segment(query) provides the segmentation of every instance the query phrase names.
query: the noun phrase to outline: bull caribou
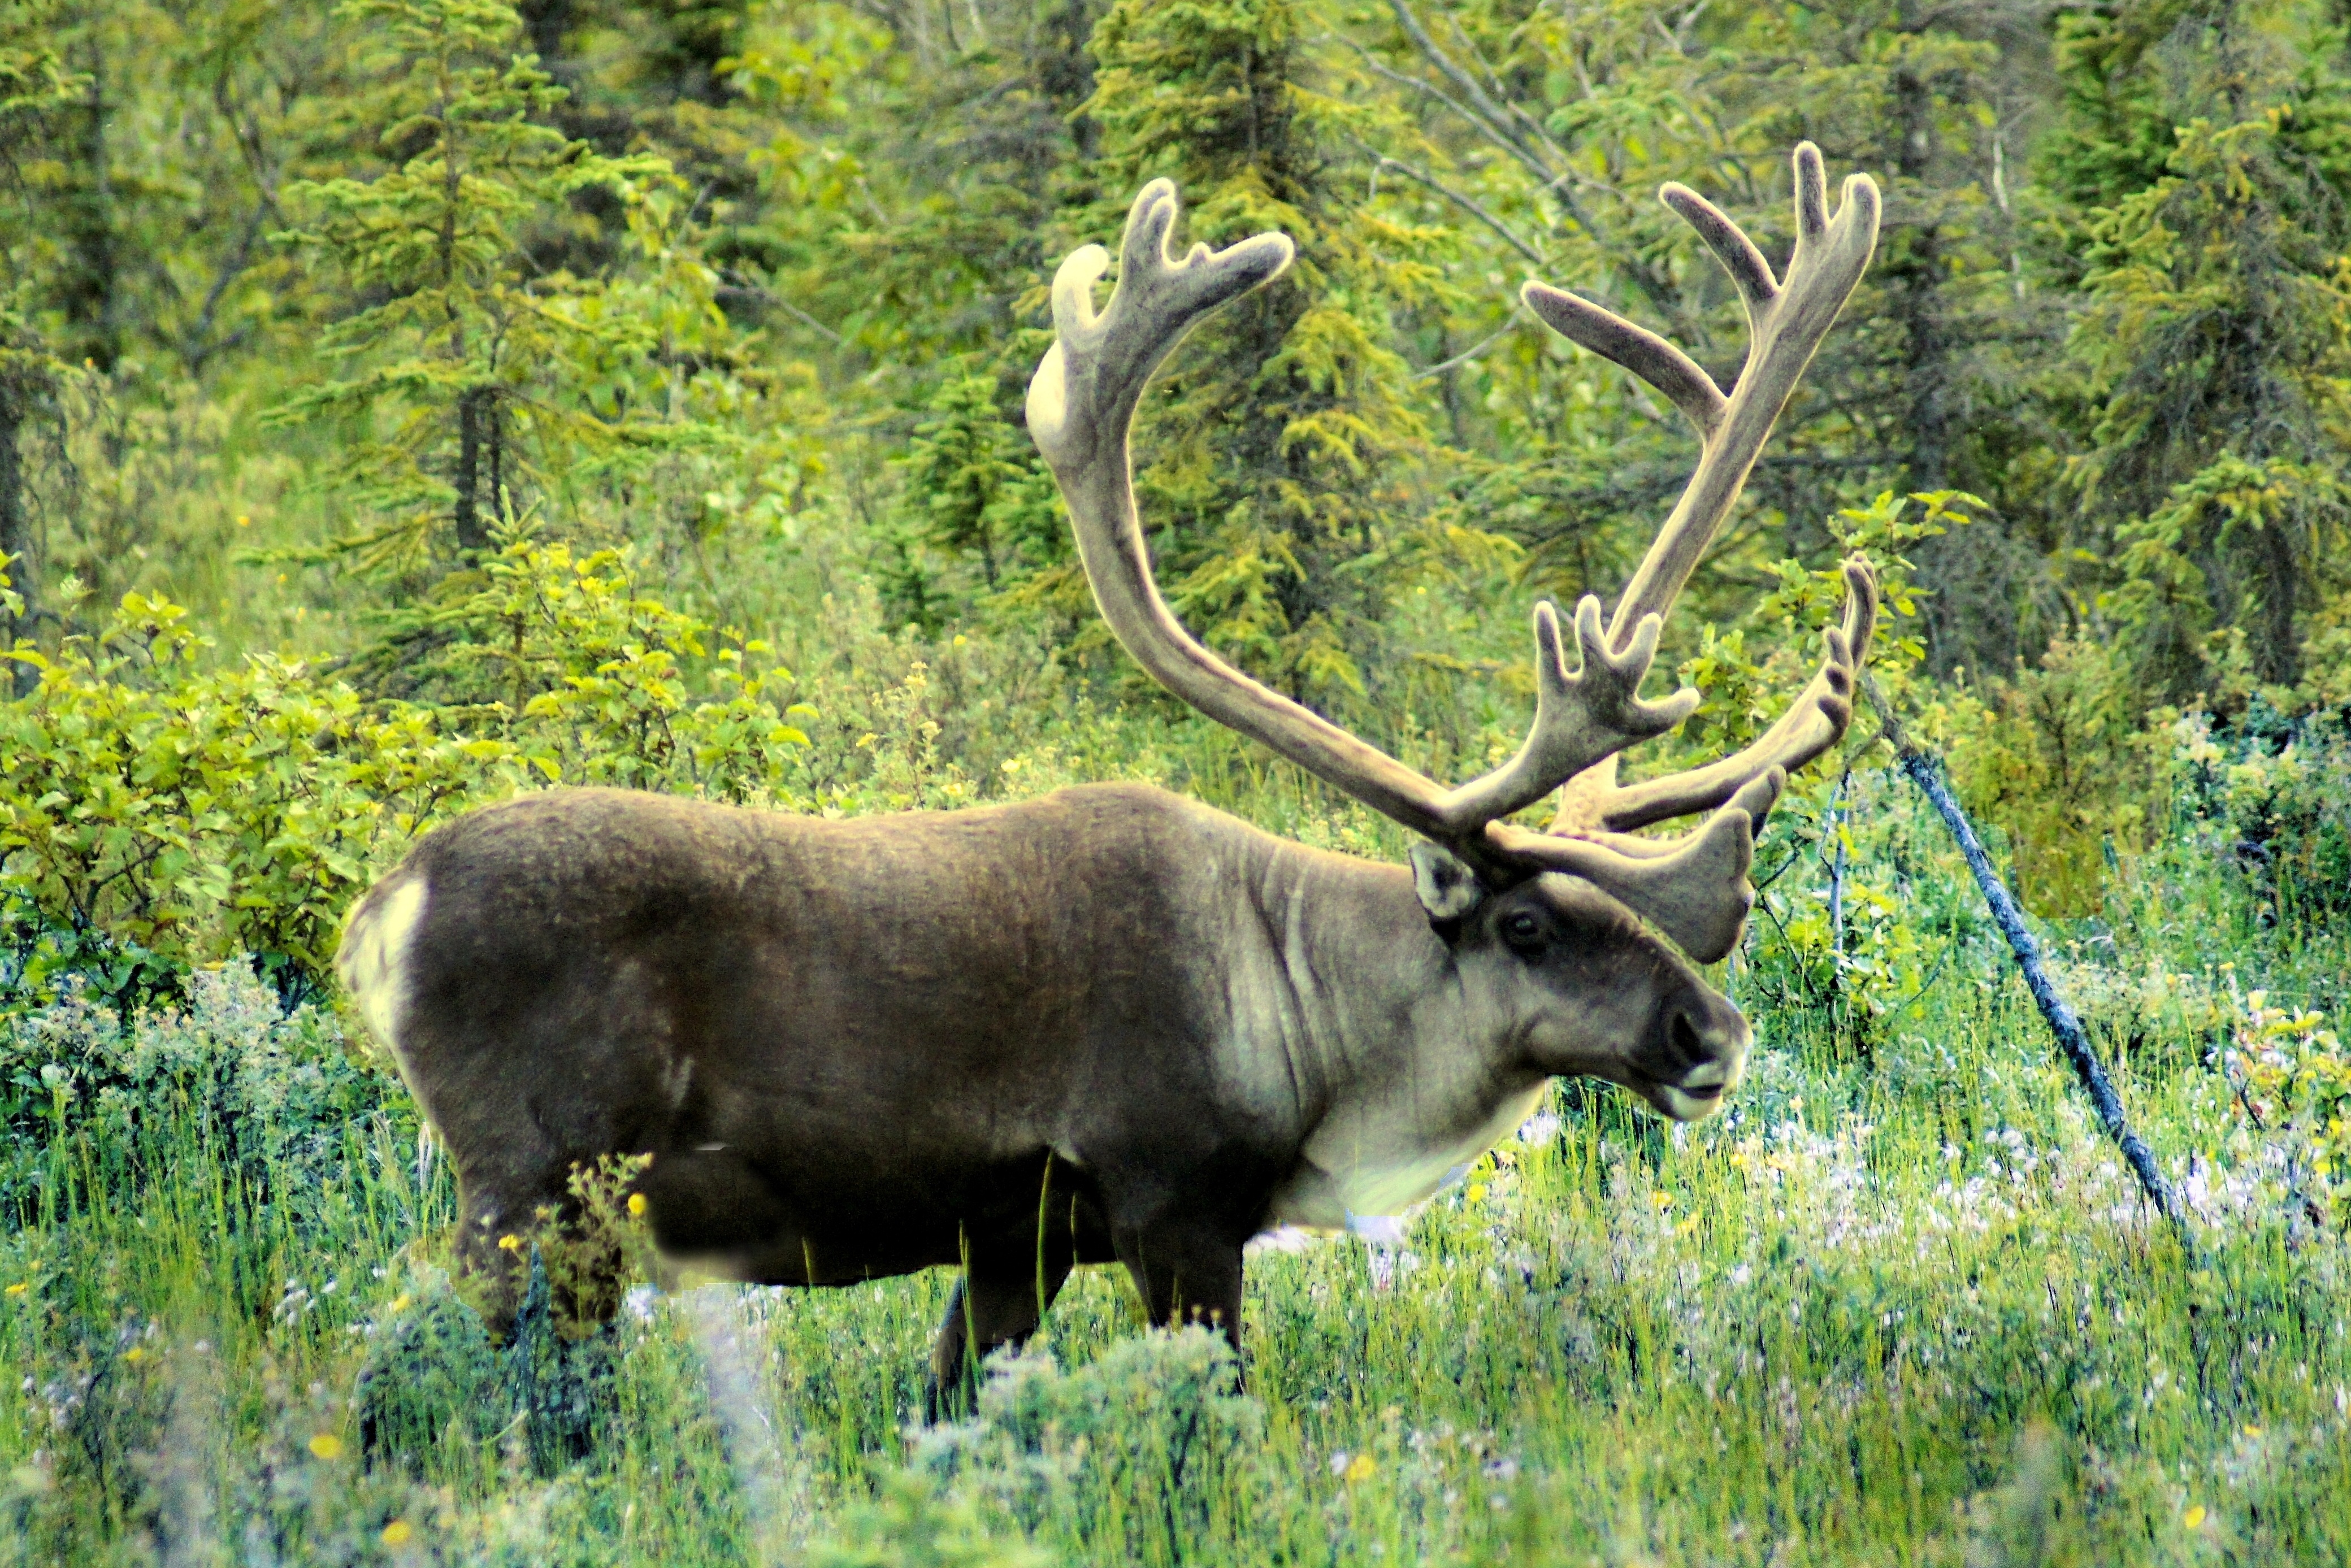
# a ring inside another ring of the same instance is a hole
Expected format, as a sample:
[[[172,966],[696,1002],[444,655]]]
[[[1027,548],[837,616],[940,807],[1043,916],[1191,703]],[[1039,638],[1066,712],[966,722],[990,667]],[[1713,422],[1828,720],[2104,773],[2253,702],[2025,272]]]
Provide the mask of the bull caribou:
[[[1619,1083],[1672,1119],[1706,1117],[1740,1081],[1751,1035],[1743,1016],[1699,972],[1733,948],[1750,906],[1752,836],[1792,771],[1841,739],[1877,606],[1869,566],[1846,562],[1846,607],[1816,674],[1781,719],[1745,750],[1692,770],[1623,784],[1616,758],[1690,715],[1696,692],[1642,699],[1663,616],[1729,514],[1764,441],[1871,256],[1880,209],[1872,181],[1852,177],[1832,218],[1818,152],[1794,153],[1795,247],[1783,281],[1735,224],[1686,187],[1661,193],[1716,256],[1744,301],[1752,345],[1730,392],[1665,340],[1566,291],[1530,281],[1523,299],[1552,329],[1646,381],[1689,417],[1702,443],[1695,475],[1606,622],[1590,596],[1573,612],[1574,671],[1553,608],[1534,608],[1536,709],[1524,746],[1497,770],[1450,790],[1228,665],[1186,633],[1156,591],[1132,488],[1128,428],[1149,376],[1196,322],[1284,270],[1293,247],[1278,233],[1174,257],[1175,189],[1155,181],[1133,203],[1114,292],[1094,309],[1106,253],[1087,246],[1061,264],[1050,295],[1058,337],[1032,380],[1027,421],[1061,489],[1101,612],[1131,656],[1183,700],[1421,835],[1406,868],[1307,849],[1158,788],[1109,783],[967,810],[829,821],[621,790],[549,790],[476,810],[429,834],[356,905],[338,955],[340,977],[451,1155],[461,1191],[460,1260],[512,1303],[517,1260],[497,1239],[567,1197],[567,1173],[602,1155],[651,1155],[636,1181],[664,1265],[765,1284],[837,1285],[947,1264],[963,1270],[931,1358],[935,1386],[1032,1332],[1075,1263],[1123,1263],[1155,1323],[1210,1320],[1238,1343],[1245,1242],[1280,1223],[1334,1229],[1410,1205],[1514,1128],[1559,1075]],[[1510,821],[1558,790],[1548,830]],[[1710,811],[1680,839],[1635,830]]]

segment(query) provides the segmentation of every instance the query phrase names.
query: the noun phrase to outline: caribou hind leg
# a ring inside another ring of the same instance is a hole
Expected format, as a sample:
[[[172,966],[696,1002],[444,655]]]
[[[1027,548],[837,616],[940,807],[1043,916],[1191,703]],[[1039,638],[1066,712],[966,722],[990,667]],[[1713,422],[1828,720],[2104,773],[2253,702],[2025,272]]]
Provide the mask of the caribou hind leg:
[[[460,1273],[478,1280],[482,1319],[494,1343],[503,1344],[511,1338],[517,1312],[528,1283],[530,1251],[543,1228],[542,1214],[552,1210],[559,1221],[569,1201],[563,1167],[549,1160],[539,1169],[507,1161],[492,1169],[469,1168],[460,1155],[458,1168],[459,1225],[455,1249]]]
[[[931,1423],[967,1415],[976,1404],[979,1364],[998,1348],[1021,1346],[1035,1333],[1074,1265],[1074,1250],[1064,1237],[1059,1246],[1049,1239],[1042,1248],[1027,1237],[999,1239],[973,1246],[964,1273],[955,1285],[935,1341],[925,1388],[925,1420]]]
[[[963,1273],[954,1288],[938,1333],[925,1380],[924,1416],[927,1423],[967,1414],[976,1405],[979,1364],[998,1347],[1021,1345],[1035,1333],[1077,1262],[1108,1261],[1107,1238],[1090,1180],[1069,1164],[1048,1154],[1041,1182],[1008,1181],[1000,1205],[989,1205],[987,1218],[966,1227],[962,1237]]]

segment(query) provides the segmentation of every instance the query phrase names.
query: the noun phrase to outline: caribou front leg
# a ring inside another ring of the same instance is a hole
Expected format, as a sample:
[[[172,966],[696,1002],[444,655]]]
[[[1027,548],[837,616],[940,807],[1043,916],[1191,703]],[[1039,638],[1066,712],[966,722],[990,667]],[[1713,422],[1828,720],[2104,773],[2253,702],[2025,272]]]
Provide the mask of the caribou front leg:
[[[1243,1255],[1240,1244],[1194,1224],[1165,1222],[1149,1228],[1123,1233],[1117,1238],[1117,1251],[1144,1301],[1148,1320],[1155,1328],[1196,1324],[1221,1329],[1229,1343],[1238,1368],[1241,1358],[1241,1320],[1243,1291]]]

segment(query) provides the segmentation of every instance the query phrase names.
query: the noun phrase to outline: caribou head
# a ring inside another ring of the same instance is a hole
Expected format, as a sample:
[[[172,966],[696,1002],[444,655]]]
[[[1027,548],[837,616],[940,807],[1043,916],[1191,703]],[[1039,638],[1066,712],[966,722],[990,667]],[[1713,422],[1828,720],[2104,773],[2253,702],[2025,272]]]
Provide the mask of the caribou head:
[[[1666,188],[1740,288],[1755,340],[1730,392],[1664,341],[1570,294],[1531,283],[1525,298],[1545,321],[1656,385],[1693,420],[1703,445],[1696,475],[1610,618],[1588,597],[1571,617],[1575,652],[1549,604],[1534,611],[1537,707],[1526,744],[1496,771],[1448,789],[1224,664],[1186,634],[1155,591],[1132,494],[1128,428],[1147,378],[1193,323],[1286,267],[1291,246],[1278,235],[1173,257],[1174,190],[1154,183],[1133,205],[1116,290],[1098,314],[1092,296],[1107,257],[1090,246],[1064,263],[1052,293],[1058,339],[1031,385],[1029,422],[1067,497],[1086,571],[1118,641],[1184,700],[1422,835],[1409,871],[1302,848],[1158,789],[1096,784],[1007,806],[828,821],[615,790],[553,790],[477,810],[430,834],[354,908],[337,962],[345,983],[449,1151],[460,1183],[461,1259],[511,1303],[535,1216],[568,1217],[571,1171],[608,1155],[652,1156],[634,1184],[667,1265],[779,1285],[842,1284],[946,1263],[965,1271],[933,1357],[941,1382],[1031,1332],[1073,1264],[1116,1261],[1129,1270],[1155,1322],[1208,1317],[1238,1338],[1243,1243],[1276,1223],[1339,1227],[1418,1199],[1522,1120],[1552,1076],[1587,1073],[1628,1086],[1671,1117],[1707,1115],[1740,1078],[1747,1023],[1698,971],[1735,945],[1749,906],[1753,834],[1786,777],[1840,738],[1876,607],[1866,564],[1847,563],[1848,604],[1818,673],[1780,721],[1744,751],[1690,771],[1622,784],[1617,756],[1687,717],[1696,694],[1641,698],[1665,612],[1732,505],[1757,452],[1871,253],[1876,188],[1856,177],[1832,221],[1815,151],[1795,156],[1798,243],[1783,283],[1738,229],[1691,192]],[[1640,837],[1640,828],[1704,812],[1682,838]],[[1547,829],[1512,819],[1557,790]]]

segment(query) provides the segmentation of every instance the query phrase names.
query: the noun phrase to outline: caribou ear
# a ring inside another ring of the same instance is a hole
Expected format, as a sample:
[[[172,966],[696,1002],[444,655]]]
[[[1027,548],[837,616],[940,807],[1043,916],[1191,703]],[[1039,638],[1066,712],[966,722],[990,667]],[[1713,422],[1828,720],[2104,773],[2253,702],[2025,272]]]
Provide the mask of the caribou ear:
[[[1485,898],[1485,889],[1470,867],[1445,848],[1425,841],[1413,846],[1410,852],[1417,895],[1433,926],[1447,936]]]

